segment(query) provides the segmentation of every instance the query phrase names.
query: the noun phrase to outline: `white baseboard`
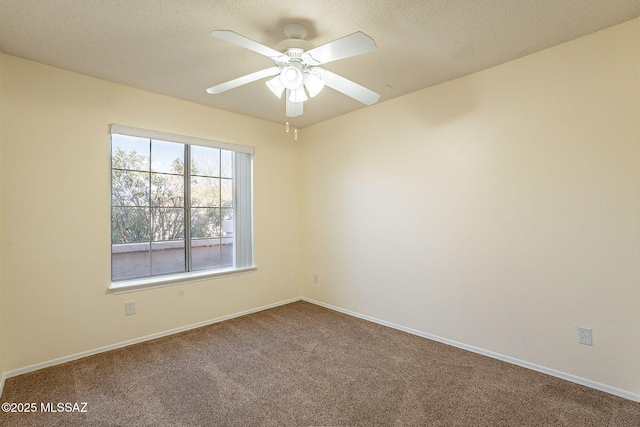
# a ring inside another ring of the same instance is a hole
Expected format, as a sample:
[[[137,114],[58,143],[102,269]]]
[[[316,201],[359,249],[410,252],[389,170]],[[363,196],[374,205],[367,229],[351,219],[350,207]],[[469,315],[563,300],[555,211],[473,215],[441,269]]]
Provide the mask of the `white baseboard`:
[[[75,360],[116,349],[143,342],[206,326],[234,318],[273,308],[301,300],[297,297],[295,298],[240,312],[177,328],[114,344],[90,350],[44,362],[28,366],[3,373],[0,380],[0,396],[1,396],[5,381],[8,378]]]
[[[301,300],[314,304],[355,317],[415,335],[462,349],[529,369],[585,386],[614,395],[636,402],[640,402],[640,395],[624,390],[593,381],[549,368],[490,351],[451,340],[413,329],[382,320],[309,298],[301,296]]]

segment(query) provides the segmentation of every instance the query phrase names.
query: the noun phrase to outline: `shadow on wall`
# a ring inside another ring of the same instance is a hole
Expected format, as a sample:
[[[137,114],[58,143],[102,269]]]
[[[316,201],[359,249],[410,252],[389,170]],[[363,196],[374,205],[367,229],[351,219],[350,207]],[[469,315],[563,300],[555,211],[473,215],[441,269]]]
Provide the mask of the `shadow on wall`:
[[[456,121],[474,111],[477,105],[477,88],[472,79],[463,78],[428,88],[402,97],[402,108],[411,125],[433,128],[443,126]]]

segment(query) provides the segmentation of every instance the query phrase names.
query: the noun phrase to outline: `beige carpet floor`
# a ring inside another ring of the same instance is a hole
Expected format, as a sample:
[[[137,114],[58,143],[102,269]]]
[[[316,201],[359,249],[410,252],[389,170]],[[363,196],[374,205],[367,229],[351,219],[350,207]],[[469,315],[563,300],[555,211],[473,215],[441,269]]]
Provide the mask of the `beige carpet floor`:
[[[119,349],[7,379],[1,402],[37,403],[38,413],[0,413],[0,425],[17,426],[596,426],[640,426],[640,404],[542,374],[335,312],[306,302],[298,302],[140,344]],[[40,404],[86,403],[86,412],[42,413]]]

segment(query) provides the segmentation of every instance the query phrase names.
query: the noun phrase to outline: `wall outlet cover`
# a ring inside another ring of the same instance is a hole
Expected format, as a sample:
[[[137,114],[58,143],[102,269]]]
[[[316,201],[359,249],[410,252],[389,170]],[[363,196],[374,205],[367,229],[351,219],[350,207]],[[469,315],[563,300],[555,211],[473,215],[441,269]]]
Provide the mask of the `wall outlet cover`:
[[[125,315],[127,316],[132,315],[136,313],[135,306],[135,302],[131,301],[133,302],[125,302]]]
[[[579,327],[578,330],[578,342],[581,344],[588,345],[592,346],[592,329],[588,328]]]

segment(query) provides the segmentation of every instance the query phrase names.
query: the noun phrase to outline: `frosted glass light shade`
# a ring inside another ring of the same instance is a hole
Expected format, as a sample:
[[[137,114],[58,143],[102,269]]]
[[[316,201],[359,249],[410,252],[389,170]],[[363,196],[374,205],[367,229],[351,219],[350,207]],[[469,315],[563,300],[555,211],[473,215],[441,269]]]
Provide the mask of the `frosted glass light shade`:
[[[314,97],[324,88],[325,84],[324,80],[323,80],[316,75],[308,73],[305,77],[304,81],[304,85],[308,92],[310,97]]]
[[[270,90],[280,99],[285,88],[281,81],[280,82],[280,77],[279,75],[271,79],[266,82],[265,83]]]
[[[284,87],[288,89],[296,89],[302,86],[304,78],[302,71],[302,65],[298,63],[292,63],[283,69],[279,76],[281,82]]]

